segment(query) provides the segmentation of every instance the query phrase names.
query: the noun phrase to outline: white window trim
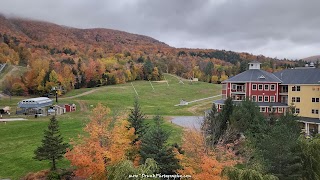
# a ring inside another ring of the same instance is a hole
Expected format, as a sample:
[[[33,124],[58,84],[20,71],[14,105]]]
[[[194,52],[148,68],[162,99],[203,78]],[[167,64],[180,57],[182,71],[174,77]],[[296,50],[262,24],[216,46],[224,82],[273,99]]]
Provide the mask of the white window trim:
[[[263,102],[263,96],[261,96],[259,94],[258,98],[258,102],[262,102]],[[260,96],[261,98],[262,100],[260,101]]]
[[[275,96],[270,96],[269,98],[269,102],[275,102]],[[273,101],[271,101],[272,98],[270,97],[273,97]]]
[[[256,84],[252,84],[252,90],[255,90],[259,89],[258,88],[257,84]],[[253,86],[255,85],[257,87],[254,89]]]
[[[278,113],[283,113],[283,108],[278,108]]]
[[[257,102],[257,96],[256,95],[252,95],[252,100],[253,102]],[[253,101],[253,97],[255,97],[255,101]]]
[[[263,99],[264,101],[263,102],[269,102],[269,96],[264,96]],[[267,101],[266,100],[267,97]]]
[[[264,86],[263,85],[263,84],[258,84],[258,89],[259,91],[263,91]],[[262,86],[262,89],[259,88],[260,85]]]
[[[269,84],[264,84],[263,88],[264,88],[265,91],[269,91]],[[267,88],[266,89],[266,87],[267,87]]]
[[[272,84],[270,86],[270,91],[275,91],[276,87],[276,85]],[[273,89],[271,88],[273,85],[274,88]]]
[[[260,107],[260,112],[262,112],[266,112],[266,108],[267,107]],[[263,108],[264,108],[264,111],[263,110]]]

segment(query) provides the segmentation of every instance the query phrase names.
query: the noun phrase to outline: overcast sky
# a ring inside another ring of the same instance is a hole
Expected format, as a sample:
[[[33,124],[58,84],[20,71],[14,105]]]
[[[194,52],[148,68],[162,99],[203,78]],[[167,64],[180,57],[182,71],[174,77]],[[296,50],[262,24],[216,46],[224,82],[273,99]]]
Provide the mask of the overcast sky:
[[[98,27],[114,29],[150,36],[175,47],[222,49],[243,52],[248,52],[257,55],[261,54],[272,57],[297,59],[320,54],[320,0],[53,0],[0,0],[0,13],[11,16],[17,16],[53,22],[57,24],[81,28],[93,28]]]

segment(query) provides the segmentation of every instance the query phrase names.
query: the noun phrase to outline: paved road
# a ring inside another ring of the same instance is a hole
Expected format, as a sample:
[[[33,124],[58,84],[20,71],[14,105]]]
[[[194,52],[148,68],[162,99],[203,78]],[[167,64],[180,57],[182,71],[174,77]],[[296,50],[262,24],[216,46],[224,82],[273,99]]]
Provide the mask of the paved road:
[[[193,129],[193,128],[197,130],[200,130],[201,123],[203,120],[203,116],[175,116],[177,117],[172,117],[174,118],[170,121],[173,123],[186,128],[190,128]]]

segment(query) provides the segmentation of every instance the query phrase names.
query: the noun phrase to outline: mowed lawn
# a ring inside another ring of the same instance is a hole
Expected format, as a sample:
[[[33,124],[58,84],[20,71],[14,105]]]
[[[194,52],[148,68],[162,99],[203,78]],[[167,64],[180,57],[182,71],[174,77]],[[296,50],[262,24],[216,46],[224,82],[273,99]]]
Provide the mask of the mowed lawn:
[[[14,122],[0,123],[0,178],[19,179],[24,176],[29,172],[36,172],[50,167],[48,161],[38,161],[33,159],[34,151],[41,143],[43,136],[43,131],[47,128],[49,117],[36,118],[29,116],[27,121],[18,121]],[[155,90],[152,89],[150,82],[144,81],[138,81],[132,82],[138,93],[142,109],[148,116],[150,120],[153,115],[157,114],[165,116],[184,115],[188,115],[201,114],[206,109],[210,108],[212,100],[207,100],[194,103],[187,106],[173,106],[179,103],[181,99],[190,101],[220,94],[220,85],[215,85],[207,83],[195,82],[191,84],[187,81],[183,81],[185,84],[179,83],[179,79],[166,75],[166,80],[168,78],[169,86],[164,82],[151,82]],[[67,142],[71,138],[75,138],[84,131],[82,130],[89,118],[92,109],[97,103],[101,103],[109,107],[115,114],[120,113],[128,113],[132,107],[135,93],[130,82],[125,84],[96,88],[75,90],[65,96],[70,98],[71,96],[78,95],[85,92],[95,90],[90,94],[69,99],[60,98],[58,103],[75,103],[77,106],[77,112],[69,113],[57,117],[59,121],[62,135]],[[166,120],[163,125],[164,129],[172,134],[169,139],[169,144],[181,142],[182,128],[172,124]],[[24,99],[20,97],[13,97],[10,102],[8,98],[0,100],[0,108],[8,104],[13,108],[11,113],[14,113],[14,108],[19,100]],[[65,159],[58,162],[58,168],[69,168],[69,162]],[[198,108],[197,111],[190,111],[194,107]],[[23,116],[17,116],[12,114],[11,117],[25,117]]]
[[[174,106],[180,103],[180,100],[192,101],[193,100],[199,99],[221,94],[221,85],[212,84],[201,82],[197,82],[189,83],[191,82],[183,79],[183,83],[179,83],[179,79],[168,75],[165,76],[169,83],[161,82],[155,82],[141,81],[135,81],[135,82],[118,85],[108,86],[97,89],[94,93],[75,98],[75,99],[84,100],[88,106],[98,104],[96,103],[101,103],[115,110],[129,110],[132,106],[134,99],[137,95],[134,90],[134,87],[138,94],[139,101],[145,114],[153,114],[151,115],[159,114],[164,116],[187,115],[196,115],[188,109],[196,105],[200,106],[202,101],[193,103],[187,106]],[[205,101],[207,106],[201,106],[202,110],[210,109],[213,99]],[[197,115],[202,115],[204,111],[198,111]],[[84,91],[80,90],[81,94]]]

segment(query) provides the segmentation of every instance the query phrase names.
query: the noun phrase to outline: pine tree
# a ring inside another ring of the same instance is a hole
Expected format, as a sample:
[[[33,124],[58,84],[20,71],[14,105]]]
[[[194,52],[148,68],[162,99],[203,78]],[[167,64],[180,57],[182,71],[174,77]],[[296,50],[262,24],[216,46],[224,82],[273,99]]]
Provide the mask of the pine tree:
[[[158,168],[159,168],[158,173],[165,174],[174,174],[176,170],[180,168],[179,161],[175,156],[174,151],[173,153],[173,148],[167,146],[166,143],[168,139],[169,135],[168,133],[163,130],[161,126],[162,122],[162,117],[158,115],[154,117],[155,125],[152,127],[150,127],[149,131],[143,136],[142,141],[140,152],[142,162],[144,163],[147,158],[151,158],[155,160],[157,162]]]
[[[221,123],[220,128],[220,132],[219,136],[222,136],[224,134],[228,127],[228,122],[230,125],[230,119],[231,115],[233,112],[234,106],[231,98],[230,97],[226,99],[224,103],[226,105],[224,105],[222,110],[219,115],[218,118]]]
[[[60,160],[66,152],[66,148],[69,147],[69,143],[63,143],[63,139],[60,134],[58,122],[55,116],[53,116],[50,120],[48,127],[48,128],[49,129],[44,131],[44,138],[42,141],[42,145],[39,147],[34,151],[35,155],[34,159],[41,160],[39,161],[46,160],[50,160],[52,161],[52,165],[51,169],[56,171],[56,162],[59,158]]]
[[[205,117],[203,122],[201,125],[201,130],[203,131],[207,145],[212,146],[217,143],[220,137],[221,133],[221,123],[220,119],[217,118],[217,110],[215,104],[214,105],[213,103],[212,108],[209,113],[208,116]]]
[[[131,109],[131,113],[129,114],[129,118],[128,120],[130,124],[129,128],[133,128],[135,129],[135,133],[134,133],[137,137],[138,138],[134,139],[133,143],[137,142],[143,135],[145,131],[145,126],[143,122],[145,119],[145,117],[141,110],[139,102],[137,97],[135,97],[134,103],[134,107],[135,108]]]

